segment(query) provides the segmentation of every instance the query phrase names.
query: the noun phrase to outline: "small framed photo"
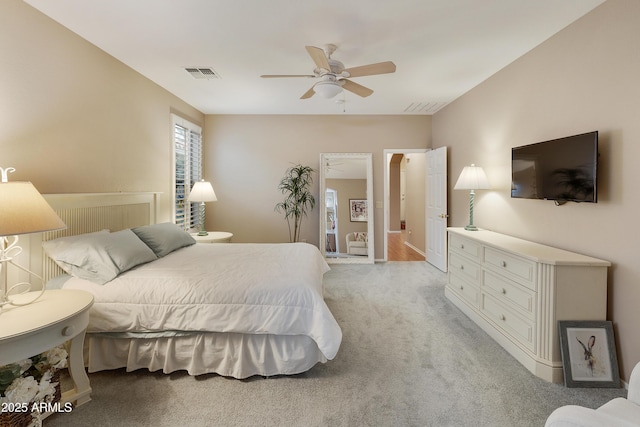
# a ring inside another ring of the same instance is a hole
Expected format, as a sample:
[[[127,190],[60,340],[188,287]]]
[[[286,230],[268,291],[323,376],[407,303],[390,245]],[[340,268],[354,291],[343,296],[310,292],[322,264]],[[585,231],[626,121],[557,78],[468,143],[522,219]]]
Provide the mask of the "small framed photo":
[[[364,222],[368,221],[367,200],[359,199],[349,199],[350,211],[350,222]]]
[[[558,324],[565,384],[568,387],[585,387],[620,388],[620,378],[613,329],[611,321],[559,321]]]

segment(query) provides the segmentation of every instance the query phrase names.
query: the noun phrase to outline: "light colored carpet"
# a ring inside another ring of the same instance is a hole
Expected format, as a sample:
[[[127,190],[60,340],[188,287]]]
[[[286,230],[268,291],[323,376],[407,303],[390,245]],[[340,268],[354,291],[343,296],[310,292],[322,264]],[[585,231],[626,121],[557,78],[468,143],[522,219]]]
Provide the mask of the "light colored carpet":
[[[55,414],[45,421],[45,427],[65,426],[445,426],[543,426],[546,418],[556,407],[567,404],[597,407],[614,397],[627,395],[624,389],[570,389],[543,381],[532,375],[444,297],[445,274],[423,262],[392,262],[372,265],[334,265],[325,278],[327,303],[343,329],[343,342],[336,359],[293,377],[255,378],[241,381],[212,375],[191,377],[183,373],[164,374],[141,371],[127,373],[123,370],[90,374],[94,400],[68,414]]]

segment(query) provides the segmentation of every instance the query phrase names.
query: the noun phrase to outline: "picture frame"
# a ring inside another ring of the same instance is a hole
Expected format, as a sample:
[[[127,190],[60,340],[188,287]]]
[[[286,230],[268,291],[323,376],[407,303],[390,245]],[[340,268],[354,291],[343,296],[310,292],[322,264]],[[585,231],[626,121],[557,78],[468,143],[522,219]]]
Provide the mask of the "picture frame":
[[[620,388],[620,377],[612,323],[611,321],[559,321],[558,326],[565,384],[568,387],[611,388]]]
[[[350,222],[368,222],[368,214],[367,199],[349,199],[350,217]]]

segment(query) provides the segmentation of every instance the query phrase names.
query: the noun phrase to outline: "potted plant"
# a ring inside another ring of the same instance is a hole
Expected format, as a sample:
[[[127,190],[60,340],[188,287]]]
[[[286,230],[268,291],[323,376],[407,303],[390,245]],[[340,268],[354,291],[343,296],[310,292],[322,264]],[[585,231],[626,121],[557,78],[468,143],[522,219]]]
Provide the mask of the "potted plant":
[[[285,196],[284,200],[275,206],[276,211],[284,214],[289,230],[290,242],[298,242],[300,238],[301,223],[303,216],[306,216],[307,212],[315,207],[315,200],[309,189],[313,181],[313,172],[316,172],[311,167],[298,164],[287,169],[286,173],[280,182],[278,188]]]

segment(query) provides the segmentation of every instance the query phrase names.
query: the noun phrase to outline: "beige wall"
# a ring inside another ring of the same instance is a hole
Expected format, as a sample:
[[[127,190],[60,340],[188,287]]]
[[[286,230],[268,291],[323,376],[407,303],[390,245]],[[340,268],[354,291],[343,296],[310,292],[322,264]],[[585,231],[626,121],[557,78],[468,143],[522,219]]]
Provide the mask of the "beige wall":
[[[0,4],[0,50],[2,61],[0,68],[0,121],[2,128],[0,135],[0,167],[15,167],[17,171],[9,179],[31,181],[41,193],[77,192],[162,191],[160,220],[169,220],[171,210],[171,161],[172,156],[170,112],[175,112],[203,124],[204,115],[115,59],[19,0],[3,0]]]
[[[468,222],[468,192],[451,190],[463,166],[473,163],[483,166],[494,190],[477,192],[474,221],[478,226],[612,261],[609,277],[609,319],[614,322],[622,377],[628,380],[632,368],[640,359],[640,309],[640,265],[637,252],[631,247],[638,238],[637,213],[640,209],[637,185],[640,181],[640,125],[638,103],[640,96],[640,51],[638,43],[640,39],[640,3],[636,0],[610,0],[589,14],[516,61],[435,115],[433,119],[433,147],[449,146],[450,225],[461,226]],[[594,130],[600,131],[598,204],[570,203],[556,207],[552,201],[510,199],[510,151],[512,147]]]
[[[205,119],[205,178],[212,181],[219,201],[207,205],[207,228],[234,232],[234,242],[288,242],[287,222],[273,208],[282,198],[277,186],[286,169],[294,164],[300,163],[318,169],[320,152],[373,152],[374,200],[375,242],[375,258],[383,258],[383,205],[376,202],[383,202],[384,148],[427,148],[431,146],[431,116],[350,116],[216,115],[208,115]],[[301,237],[317,246],[319,238],[318,206],[303,221]],[[318,175],[316,174],[313,187],[313,193],[318,201]]]
[[[400,232],[401,229],[402,213],[401,205],[402,201],[402,174],[403,172],[401,164],[404,158],[403,154],[394,154],[388,156],[390,157],[388,173],[389,187],[389,215],[388,223],[390,231]]]

